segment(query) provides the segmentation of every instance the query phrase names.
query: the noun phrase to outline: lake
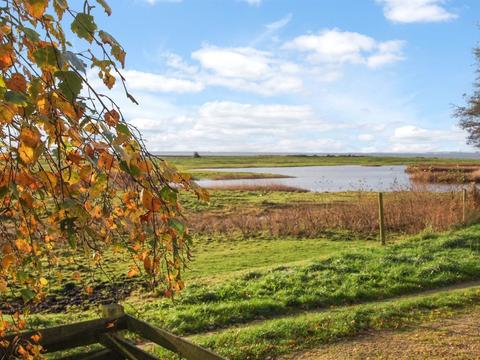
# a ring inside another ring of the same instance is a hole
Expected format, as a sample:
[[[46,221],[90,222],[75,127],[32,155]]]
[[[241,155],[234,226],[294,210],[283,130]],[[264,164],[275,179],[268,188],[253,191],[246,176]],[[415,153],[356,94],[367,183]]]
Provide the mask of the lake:
[[[252,168],[233,168],[205,169],[206,170],[232,172],[268,173],[290,176],[293,178],[267,179],[235,180],[202,180],[198,181],[199,185],[210,188],[232,185],[264,185],[279,184],[296,187],[315,192],[371,191],[389,191],[408,190],[412,188],[412,184],[405,170],[406,166],[374,166],[347,165],[343,166],[320,166],[298,167],[274,167]],[[436,191],[448,191],[458,187],[458,185],[429,185],[427,190]]]

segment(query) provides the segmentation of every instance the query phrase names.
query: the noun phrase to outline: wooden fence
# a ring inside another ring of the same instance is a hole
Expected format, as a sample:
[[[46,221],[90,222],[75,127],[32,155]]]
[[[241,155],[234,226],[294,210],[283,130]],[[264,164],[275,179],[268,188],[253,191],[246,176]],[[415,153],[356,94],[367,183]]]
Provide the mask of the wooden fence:
[[[82,322],[12,335],[5,338],[10,344],[9,349],[0,350],[0,359],[9,359],[15,357],[15,350],[18,346],[32,341],[32,336],[37,335],[41,336],[39,342],[45,353],[52,353],[95,344],[102,344],[100,349],[90,351],[62,357],[63,360],[102,360],[111,359],[152,360],[158,358],[137,346],[122,336],[121,332],[128,331],[175,353],[188,360],[224,360],[224,358],[185,339],[150,325],[123,312],[123,308],[119,305],[106,305],[103,310],[103,318]]]

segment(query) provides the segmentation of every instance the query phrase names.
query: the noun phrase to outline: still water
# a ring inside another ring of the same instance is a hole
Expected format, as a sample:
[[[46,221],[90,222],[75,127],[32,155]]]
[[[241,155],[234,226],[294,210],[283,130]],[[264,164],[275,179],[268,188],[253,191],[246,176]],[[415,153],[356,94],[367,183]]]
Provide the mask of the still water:
[[[412,185],[405,170],[405,166],[370,166],[348,165],[346,166],[320,166],[298,167],[280,167],[220,169],[207,169],[216,171],[237,172],[269,173],[290,176],[293,178],[269,179],[233,180],[202,180],[197,182],[202,186],[211,188],[232,185],[262,185],[281,184],[296,187],[315,192],[367,191],[394,191],[411,189]],[[453,189],[452,185],[431,185],[428,190],[435,191],[448,191]]]

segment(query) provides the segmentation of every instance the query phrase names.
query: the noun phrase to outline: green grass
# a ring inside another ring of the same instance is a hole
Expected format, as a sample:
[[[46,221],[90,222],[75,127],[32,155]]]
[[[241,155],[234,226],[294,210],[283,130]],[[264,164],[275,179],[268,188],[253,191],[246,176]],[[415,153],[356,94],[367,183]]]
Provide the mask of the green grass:
[[[279,238],[273,239],[269,238],[263,239],[223,239],[218,236],[214,238],[203,237],[196,239],[196,244],[193,251],[194,258],[185,274],[188,284],[194,279],[210,282],[226,281],[233,276],[241,275],[242,273],[254,271],[287,264],[293,264],[299,265],[338,254],[339,252],[380,246],[376,243],[358,240],[354,241],[332,241],[328,239],[283,239]]]
[[[175,303],[164,301],[149,302],[143,305],[141,316],[159,326],[165,327],[180,334],[200,332],[249,322],[254,320],[274,317],[283,314],[296,313],[301,310],[359,303],[384,299],[414,292],[467,281],[480,278],[480,225],[472,228],[438,236],[413,237],[402,243],[384,248],[369,248],[346,252],[305,265],[291,265],[254,271],[227,279],[220,283],[208,284],[203,283],[191,284],[177,299]],[[257,256],[262,257],[263,252],[260,248]]]
[[[285,178],[289,178],[290,176],[275,174],[266,173],[244,172],[236,172],[214,171],[210,171],[194,170],[189,172],[193,177],[194,180],[204,179],[217,180],[228,180],[251,179],[270,179]]]
[[[199,158],[195,158],[188,156],[179,156],[161,157],[183,170],[214,168],[264,167],[306,166],[345,165],[366,165],[370,166],[387,165],[437,164],[479,164],[480,160],[464,159],[434,158],[418,157],[363,156],[292,156],[266,155],[264,156],[203,156]]]
[[[196,336],[192,338],[194,342],[211,349],[232,360],[241,359],[260,360],[318,346],[353,337],[371,330],[397,329],[412,325],[417,325],[424,321],[433,320],[477,306],[480,302],[480,293],[479,288],[465,290],[459,290],[378,304],[362,305],[318,313],[312,313],[281,319],[273,320],[236,329],[231,329],[220,333]],[[163,356],[168,356],[165,351],[157,348],[157,353]]]
[[[331,193],[309,192],[293,192],[271,191],[211,190],[209,203],[200,203],[192,194],[186,193],[181,193],[181,202],[186,209],[192,211],[215,210],[227,210],[232,207],[235,210],[242,206],[257,206],[266,207],[270,206],[309,203],[326,204],[336,202],[349,202],[356,201],[361,196],[367,196],[376,195],[376,193],[358,192],[339,192]]]

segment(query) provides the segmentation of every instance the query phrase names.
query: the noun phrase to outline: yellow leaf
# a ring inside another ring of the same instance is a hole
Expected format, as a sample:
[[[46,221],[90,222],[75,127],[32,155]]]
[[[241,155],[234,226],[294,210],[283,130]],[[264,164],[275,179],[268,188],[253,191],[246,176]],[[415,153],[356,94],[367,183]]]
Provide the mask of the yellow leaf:
[[[27,128],[23,128],[21,131],[20,137],[20,141],[26,145],[32,148],[33,148],[37,147],[40,142],[41,138],[39,133],[38,130],[34,129]]]
[[[34,149],[24,144],[20,144],[19,148],[18,149],[18,153],[22,161],[27,164],[31,164],[35,162],[37,160],[37,156]]]
[[[12,122],[13,118],[17,112],[17,108],[14,104],[1,103],[0,106],[0,124],[4,123],[9,124]]]

